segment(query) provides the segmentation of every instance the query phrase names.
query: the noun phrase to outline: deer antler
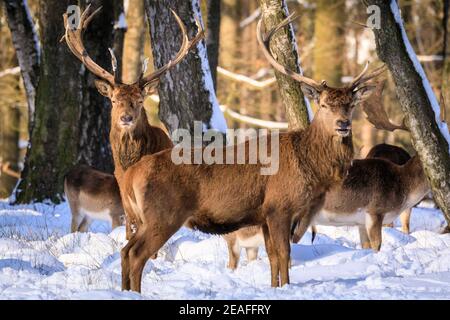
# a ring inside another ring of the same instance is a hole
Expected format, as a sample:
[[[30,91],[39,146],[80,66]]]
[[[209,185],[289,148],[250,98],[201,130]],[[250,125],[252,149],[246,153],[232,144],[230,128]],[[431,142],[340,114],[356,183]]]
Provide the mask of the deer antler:
[[[263,53],[271,65],[278,71],[300,82],[305,83],[313,87],[319,91],[322,91],[326,87],[326,83],[324,80],[320,83],[317,82],[298,73],[288,69],[277,62],[277,61],[273,56],[270,49],[270,42],[271,38],[276,32],[290,23],[298,17],[294,12],[276,26],[264,34],[261,30],[262,19],[259,20],[257,26],[257,39],[263,50]],[[374,78],[386,70],[384,65],[375,69],[370,73],[366,75],[368,68],[368,62],[362,72],[355,78],[349,86],[349,88],[354,89],[360,85]]]
[[[169,61],[168,63],[157,70],[146,76],[144,76],[145,69],[143,68],[139,81],[140,86],[144,86],[151,82],[159,79],[162,75],[180,62],[199,41],[204,38],[205,34],[200,22],[197,18],[195,20],[198,30],[197,34],[193,39],[189,41],[187,33],[186,28],[179,16],[171,9],[170,9],[174,16],[182,32],[182,44],[177,54],[174,59]],[[146,65],[143,66],[146,70]]]
[[[402,130],[409,131],[405,124],[404,118],[401,125],[397,125],[390,122],[389,118],[386,112],[382,98],[382,93],[385,85],[385,81],[383,81],[379,83],[378,82],[376,90],[369,99],[363,102],[363,109],[367,116],[367,120],[372,124],[373,124],[375,128],[384,130],[393,131],[398,129]]]
[[[369,62],[366,62],[366,64],[362,72],[356,77],[353,80],[348,87],[354,89],[361,85],[362,84],[376,77],[382,73],[387,69],[385,65],[383,65],[377,68],[368,74],[366,76],[366,74],[368,70]]]
[[[311,86],[319,91],[323,90],[326,84],[323,82],[319,83],[312,79],[306,77],[285,67],[279,63],[277,61],[273,56],[270,49],[270,41],[272,36],[279,30],[287,25],[298,17],[294,12],[272,29],[265,33],[261,31],[262,18],[258,21],[257,28],[257,39],[262,49],[264,55],[271,65],[278,71],[285,75],[290,77],[299,82],[304,83]]]
[[[113,75],[102,68],[91,59],[86,50],[83,43],[83,33],[95,15],[100,11],[102,7],[100,7],[91,14],[89,14],[91,6],[91,4],[89,4],[81,15],[79,23],[75,28],[69,25],[67,12],[63,15],[65,30],[65,35],[61,38],[61,42],[65,39],[68,46],[71,51],[86,67],[90,71],[96,76],[105,80],[112,84],[121,82],[115,71]]]

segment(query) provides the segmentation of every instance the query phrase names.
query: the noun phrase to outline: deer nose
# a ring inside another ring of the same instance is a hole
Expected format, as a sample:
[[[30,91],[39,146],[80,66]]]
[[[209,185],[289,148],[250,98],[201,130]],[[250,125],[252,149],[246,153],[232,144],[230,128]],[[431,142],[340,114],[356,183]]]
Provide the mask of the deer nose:
[[[131,122],[133,119],[134,118],[130,115],[125,115],[121,116],[120,120],[125,123]]]
[[[349,120],[338,120],[336,123],[339,128],[342,129],[346,129],[351,126],[351,121]]]

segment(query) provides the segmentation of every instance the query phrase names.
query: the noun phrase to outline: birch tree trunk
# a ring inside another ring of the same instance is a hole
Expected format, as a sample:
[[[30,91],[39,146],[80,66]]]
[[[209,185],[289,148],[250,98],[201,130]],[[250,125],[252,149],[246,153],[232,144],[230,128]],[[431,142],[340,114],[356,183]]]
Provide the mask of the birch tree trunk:
[[[439,120],[439,106],[423,70],[411,46],[404,30],[396,0],[387,1],[381,0],[365,0],[366,6],[375,5],[379,7],[381,12],[380,29],[373,28],[375,36],[378,56],[389,67],[396,86],[396,90],[402,110],[405,115],[406,124],[410,131],[413,145],[419,156],[431,186],[436,202],[442,210],[447,221],[450,222],[450,165],[449,146],[444,135],[449,136],[447,126]]]
[[[301,90],[300,84],[289,77],[275,71],[275,73],[289,124],[289,129],[297,129],[306,128],[310,121],[308,109],[309,105],[305,99]],[[274,57],[283,65],[294,71],[300,72],[299,60],[296,48],[296,41],[291,25],[287,31],[286,28],[279,31],[272,37],[271,48]],[[269,30],[286,18],[288,11],[285,1],[273,0],[259,0],[261,8],[263,20],[266,30]]]
[[[207,0],[207,10],[208,14],[207,19],[207,37],[206,42],[208,55],[208,59],[215,91],[217,87],[217,69],[219,56],[220,34],[221,12],[221,0]]]
[[[162,77],[159,89],[160,102],[159,117],[171,133],[178,128],[184,128],[193,131],[193,120],[201,121],[205,128],[214,128],[224,132],[226,128],[226,123],[216,98],[207,56],[205,41],[203,40],[185,57],[183,61]],[[181,43],[181,32],[169,8],[175,10],[187,27],[189,37],[192,38],[196,34],[197,30],[194,17],[201,19],[200,7],[198,0],[164,0],[156,1],[146,0],[145,5],[147,17],[150,27],[150,33],[155,66],[159,68],[175,57]]]
[[[123,62],[123,80],[127,83],[132,83],[138,80],[141,70],[141,57],[143,56],[145,33],[145,23],[144,0],[128,0],[129,2],[126,14],[127,20],[127,30],[124,41]]]
[[[29,131],[31,131],[34,117],[36,93],[37,83],[38,85],[40,55],[40,48],[39,41],[32,18],[29,11],[28,5],[26,0],[16,1],[18,0],[4,0],[7,16],[8,26],[10,30],[13,43],[20,68],[28,103]]]

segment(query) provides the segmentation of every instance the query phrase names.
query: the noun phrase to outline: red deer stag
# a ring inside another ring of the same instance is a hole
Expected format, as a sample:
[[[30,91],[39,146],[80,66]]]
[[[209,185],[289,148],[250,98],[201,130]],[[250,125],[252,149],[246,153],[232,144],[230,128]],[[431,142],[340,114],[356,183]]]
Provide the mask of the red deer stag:
[[[299,223],[294,233],[293,242],[299,241],[305,232],[309,224],[316,225],[347,226],[358,226],[362,248],[370,248],[379,252],[382,242],[382,225],[392,223],[402,212],[411,208],[424,198],[426,194],[430,192],[430,187],[417,154],[401,166],[391,161],[380,158],[369,158],[353,161],[345,178],[340,185],[333,186],[326,196],[323,208],[313,215],[309,215]],[[406,125],[396,125],[391,123],[381,101],[379,103],[368,106],[364,108],[370,122],[378,128],[393,131],[397,129],[407,130]]]
[[[99,93],[110,99],[112,104],[110,140],[112,149],[115,167],[114,174],[120,189],[124,172],[145,155],[152,154],[172,147],[173,145],[169,137],[162,129],[150,125],[143,106],[144,98],[155,91],[161,76],[179,63],[204,36],[203,30],[197,20],[198,34],[189,42],[185,25],[174,11],[172,12],[182,32],[182,44],[175,58],[159,69],[145,76],[145,64],[139,79],[133,84],[123,84],[115,71],[117,67],[117,61],[110,49],[114,74],[109,73],[93,61],[88,54],[83,44],[83,34],[90,22],[101,8],[97,9],[90,15],[90,4],[81,15],[79,24],[75,29],[69,25],[67,14],[64,15],[65,34],[63,38],[71,51],[86,67],[89,71],[102,80],[94,80]],[[103,216],[120,215],[119,210],[120,196],[113,176],[104,174],[89,167],[78,167],[69,173],[65,182],[66,190],[75,220],[72,228],[73,232],[76,224],[77,230],[85,228],[84,224],[80,224],[86,215],[96,218]],[[138,226],[135,217],[126,215],[128,240],[133,232]],[[102,180],[105,184],[99,184]]]
[[[292,14],[266,35],[261,34],[261,20],[258,24],[257,38],[267,59],[279,71],[299,81],[305,94],[316,101],[320,107],[308,129],[281,134],[279,144],[279,171],[274,175],[261,175],[260,170],[264,165],[247,163],[238,165],[216,164],[176,164],[172,162],[170,149],[150,156],[145,156],[125,172],[121,189],[123,206],[127,213],[141,220],[141,224],[136,233],[122,250],[122,289],[140,292],[142,274],[146,261],[185,223],[207,233],[225,234],[247,226],[262,225],[271,268],[271,284],[275,287],[289,283],[290,230],[292,223],[298,216],[321,208],[325,192],[335,184],[341,181],[353,156],[351,123],[354,106],[369,96],[375,87],[365,83],[384,71],[384,66],[367,75],[367,64],[362,73],[354,79],[349,86],[342,88],[329,88],[325,82],[319,83],[283,67],[271,55],[269,45],[272,34],[292,21]],[[238,146],[228,146],[215,152],[235,152]]]
[[[258,226],[253,226],[240,229],[236,231],[223,236],[227,243],[229,257],[228,262],[228,266],[231,270],[237,268],[240,256],[241,248],[245,248],[248,261],[256,260],[259,248],[264,245],[264,238],[262,228]],[[386,144],[380,144],[373,147],[367,156],[367,158],[381,158],[392,162],[399,165],[403,165],[411,158],[407,152],[402,148]],[[411,210],[411,208],[405,210],[399,215],[402,223],[403,232],[409,234],[409,221]],[[315,226],[312,224],[312,238],[311,242],[313,242],[317,232]],[[300,240],[302,235],[295,235],[293,240],[296,244]]]

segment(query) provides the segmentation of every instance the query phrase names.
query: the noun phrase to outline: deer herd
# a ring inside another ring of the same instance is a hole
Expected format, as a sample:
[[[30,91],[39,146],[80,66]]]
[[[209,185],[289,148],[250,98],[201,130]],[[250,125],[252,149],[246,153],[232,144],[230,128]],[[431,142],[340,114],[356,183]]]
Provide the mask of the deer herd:
[[[201,24],[197,21],[198,32],[192,39],[188,38],[186,27],[176,13],[172,11],[182,33],[181,46],[175,58],[149,75],[145,75],[145,67],[136,83],[123,84],[116,73],[117,63],[111,50],[113,74],[102,68],[90,58],[83,44],[83,33],[99,9],[91,12],[89,5],[81,15],[78,28],[69,27],[67,15],[64,16],[65,33],[64,38],[70,50],[98,79],[95,84],[99,92],[110,100],[112,105],[110,139],[115,167],[114,175],[103,173],[85,165],[77,165],[67,173],[64,183],[65,193],[72,212],[71,232],[86,231],[92,219],[108,220],[115,227],[125,223],[127,243],[121,253],[122,275],[122,289],[140,292],[142,273],[148,258],[155,258],[158,251],[174,233],[184,226],[208,233],[221,234],[227,242],[229,251],[229,268],[236,269],[242,248],[246,248],[248,260],[257,258],[258,246],[265,245],[270,264],[272,287],[289,284],[290,242],[298,242],[310,226],[315,230],[317,225],[358,226],[360,234],[361,247],[380,251],[382,225],[392,223],[401,213],[404,232],[409,232],[409,210],[421,200],[430,190],[418,156],[410,157],[404,149],[384,144],[375,146],[365,159],[355,160],[352,139],[352,115],[355,107],[369,98],[372,94],[381,96],[382,86],[371,81],[385,71],[384,65],[368,73],[368,66],[345,87],[335,88],[327,85],[326,81],[317,82],[279,64],[270,51],[271,37],[295,18],[292,14],[274,28],[264,33],[261,20],[257,24],[257,40],[265,57],[275,70],[298,81],[305,96],[316,103],[318,110],[309,126],[303,130],[293,130],[279,134],[279,171],[273,175],[260,175],[260,164],[174,164],[171,159],[172,141],[162,129],[150,125],[143,106],[144,98],[156,91],[160,77],[177,65],[204,36]],[[369,121],[378,128],[390,130],[407,128],[391,124],[380,100],[367,112]]]

